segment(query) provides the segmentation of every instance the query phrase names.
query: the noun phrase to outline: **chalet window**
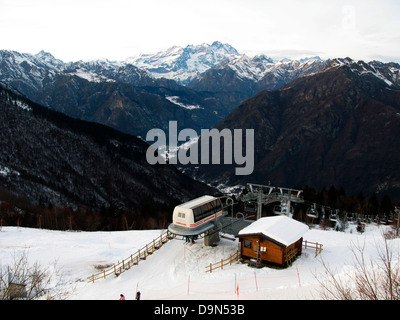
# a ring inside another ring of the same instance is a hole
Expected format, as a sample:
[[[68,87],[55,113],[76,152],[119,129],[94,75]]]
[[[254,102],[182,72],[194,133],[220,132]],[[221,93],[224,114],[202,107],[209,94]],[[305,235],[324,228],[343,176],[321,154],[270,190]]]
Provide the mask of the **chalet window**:
[[[261,252],[266,252],[267,251],[267,247],[265,247],[261,246],[260,249]]]
[[[244,240],[244,247],[246,248],[250,248],[251,250],[251,246],[252,244],[250,240]]]

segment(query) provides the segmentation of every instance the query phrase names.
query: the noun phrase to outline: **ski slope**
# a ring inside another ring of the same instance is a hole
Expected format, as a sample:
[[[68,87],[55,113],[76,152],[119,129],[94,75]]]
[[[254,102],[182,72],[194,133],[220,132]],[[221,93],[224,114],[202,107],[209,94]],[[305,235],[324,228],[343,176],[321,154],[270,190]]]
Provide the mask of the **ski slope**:
[[[128,300],[134,300],[137,289],[141,291],[141,299],[162,300],[234,300],[249,299],[253,300],[264,299],[320,299],[319,291],[320,287],[316,278],[324,274],[321,259],[340,276],[354,267],[351,246],[365,246],[364,253],[368,257],[379,261],[376,246],[383,245],[382,234],[388,226],[366,225],[366,231],[362,234],[355,232],[356,225],[350,225],[346,232],[326,231],[315,228],[309,229],[303,239],[323,244],[323,251],[317,258],[312,248],[303,249],[302,255],[289,267],[285,269],[267,268],[256,269],[241,263],[235,263],[209,273],[205,271],[207,265],[224,259],[237,250],[238,242],[222,238],[216,247],[205,247],[201,238],[194,244],[188,244],[181,240],[175,239],[168,242],[152,255],[118,277],[113,276],[91,283],[87,283],[87,277],[100,271],[95,266],[109,266],[126,258],[159,236],[164,230],[103,232],[55,231],[14,227],[3,227],[0,232],[0,265],[4,267],[11,263],[13,256],[25,251],[31,263],[39,262],[42,267],[50,266],[56,261],[65,281],[65,290],[72,290],[68,300],[117,300],[122,292]],[[400,246],[400,239],[390,240],[397,253]]]

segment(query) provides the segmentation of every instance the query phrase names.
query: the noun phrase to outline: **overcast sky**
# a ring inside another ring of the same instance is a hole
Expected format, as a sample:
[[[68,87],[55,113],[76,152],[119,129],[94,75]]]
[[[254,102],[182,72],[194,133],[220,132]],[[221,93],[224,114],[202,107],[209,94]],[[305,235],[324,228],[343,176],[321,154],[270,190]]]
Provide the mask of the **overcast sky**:
[[[71,61],[104,58],[111,60],[122,60],[139,53],[154,53],[176,45],[183,46],[191,44],[211,43],[217,40],[231,45],[239,51],[250,55],[262,52],[274,58],[283,57],[293,58],[318,55],[324,58],[344,57],[348,56],[354,59],[390,61],[400,62],[400,0],[277,0],[139,0],[0,0],[0,49],[13,50],[35,54],[42,50],[48,51],[58,58],[66,62]]]

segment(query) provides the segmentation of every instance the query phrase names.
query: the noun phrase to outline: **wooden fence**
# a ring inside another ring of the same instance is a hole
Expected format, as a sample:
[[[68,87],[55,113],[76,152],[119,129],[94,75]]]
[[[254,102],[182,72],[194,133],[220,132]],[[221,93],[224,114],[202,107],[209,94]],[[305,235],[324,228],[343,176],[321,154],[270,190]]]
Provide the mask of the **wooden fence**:
[[[129,269],[133,266],[138,264],[140,260],[145,260],[149,254],[153,254],[157,250],[164,244],[175,237],[167,231],[166,231],[157,238],[140,249],[135,253],[130,255],[129,257],[119,262],[113,266],[89,277],[88,278],[89,282],[94,282],[99,279],[105,278],[108,276],[113,274],[117,276]]]
[[[288,266],[290,266],[296,258],[298,251],[298,249],[297,248],[293,248],[287,252],[285,256],[285,264]]]
[[[206,267],[206,272],[210,272],[210,273],[214,270],[219,268],[223,269],[223,265],[224,266],[229,264],[230,266],[234,261],[238,261],[240,257],[240,250],[238,249],[235,253],[231,254],[228,258],[224,259],[220,259],[222,260],[215,263],[211,263],[207,266]]]
[[[304,243],[304,248],[310,247],[308,248],[314,248],[315,250],[315,257],[322,252],[322,247],[323,245],[319,243],[315,242],[311,242],[311,241],[304,240],[303,245]]]

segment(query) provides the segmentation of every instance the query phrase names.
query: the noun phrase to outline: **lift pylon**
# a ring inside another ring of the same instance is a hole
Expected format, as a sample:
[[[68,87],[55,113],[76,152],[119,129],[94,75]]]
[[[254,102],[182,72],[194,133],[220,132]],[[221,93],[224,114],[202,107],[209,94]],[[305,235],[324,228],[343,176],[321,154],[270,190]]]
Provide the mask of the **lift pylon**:
[[[248,193],[240,195],[240,200],[244,202],[253,203],[257,204],[257,220],[261,218],[262,209],[262,205],[268,204],[274,202],[285,202],[289,209],[291,202],[301,203],[305,201],[304,200],[302,194],[302,190],[265,185],[247,183]],[[290,215],[290,210],[287,210],[287,214]]]

